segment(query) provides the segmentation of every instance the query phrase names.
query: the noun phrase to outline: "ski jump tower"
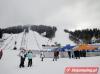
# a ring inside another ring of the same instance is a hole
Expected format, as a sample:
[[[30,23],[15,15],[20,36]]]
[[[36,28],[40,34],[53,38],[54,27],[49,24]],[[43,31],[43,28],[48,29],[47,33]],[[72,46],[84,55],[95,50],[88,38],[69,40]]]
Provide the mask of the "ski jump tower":
[[[29,30],[30,29],[24,29],[23,35],[21,43],[20,49],[27,49],[27,41],[26,36]]]

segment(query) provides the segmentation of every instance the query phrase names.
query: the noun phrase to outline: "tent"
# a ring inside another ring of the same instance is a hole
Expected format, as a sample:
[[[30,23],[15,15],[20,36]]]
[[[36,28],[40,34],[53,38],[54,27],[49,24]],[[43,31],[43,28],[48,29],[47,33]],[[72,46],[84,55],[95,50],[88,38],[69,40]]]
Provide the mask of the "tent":
[[[74,47],[76,46],[72,46],[69,44],[59,49],[59,51],[69,51]]]
[[[95,50],[97,47],[90,44],[80,44],[82,45],[78,45],[75,49],[76,50]]]

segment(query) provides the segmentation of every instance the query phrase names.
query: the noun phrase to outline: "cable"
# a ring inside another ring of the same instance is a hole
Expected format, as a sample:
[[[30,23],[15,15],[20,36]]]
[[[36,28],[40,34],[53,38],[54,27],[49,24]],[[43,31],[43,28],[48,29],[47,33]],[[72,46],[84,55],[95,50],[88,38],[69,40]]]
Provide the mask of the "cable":
[[[24,40],[24,35],[25,37],[24,33],[25,35],[25,30],[24,30],[21,42],[20,48],[21,50]]]

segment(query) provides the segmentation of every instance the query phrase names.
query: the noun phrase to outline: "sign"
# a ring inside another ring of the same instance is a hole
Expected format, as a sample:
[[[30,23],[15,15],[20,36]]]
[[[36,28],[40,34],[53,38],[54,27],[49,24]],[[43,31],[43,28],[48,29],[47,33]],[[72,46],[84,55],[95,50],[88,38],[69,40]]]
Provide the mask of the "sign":
[[[96,67],[66,67],[64,73],[65,74],[97,74],[98,73],[98,69],[100,68]]]

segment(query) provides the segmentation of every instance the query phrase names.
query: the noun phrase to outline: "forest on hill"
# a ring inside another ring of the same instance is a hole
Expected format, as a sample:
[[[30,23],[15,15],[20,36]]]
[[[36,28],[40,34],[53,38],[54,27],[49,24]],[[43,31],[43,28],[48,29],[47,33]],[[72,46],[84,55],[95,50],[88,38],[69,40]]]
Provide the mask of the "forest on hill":
[[[46,32],[46,36],[45,34],[44,37],[51,38],[55,37],[55,33],[57,29],[56,27],[52,26],[36,25],[30,25],[32,26],[27,25],[23,25],[25,26],[18,25],[20,26],[15,26],[9,27],[2,29],[0,27],[0,38],[2,38],[3,33],[13,34],[17,34],[23,32],[25,30],[27,33],[29,29],[29,28],[33,31],[35,31],[39,33],[39,34],[43,34],[41,33]]]
[[[94,36],[97,40],[96,43],[100,43],[100,29],[96,28],[92,29],[86,29],[80,30],[70,31],[66,29],[64,30],[65,32],[71,34],[69,36],[70,40],[74,41],[75,43],[79,43],[81,39],[84,43],[91,43],[91,40]]]

